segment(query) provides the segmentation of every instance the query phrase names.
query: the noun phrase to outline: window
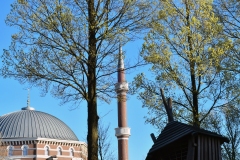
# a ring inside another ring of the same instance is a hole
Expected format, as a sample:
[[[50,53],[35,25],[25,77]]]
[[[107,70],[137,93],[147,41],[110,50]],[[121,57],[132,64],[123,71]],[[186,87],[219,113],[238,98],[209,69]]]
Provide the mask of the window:
[[[22,154],[23,156],[27,156],[28,154],[28,146],[27,145],[23,145],[22,148]]]
[[[62,149],[63,148],[59,147],[57,149],[58,152],[57,155],[62,155]]]
[[[13,156],[13,152],[14,148],[13,146],[9,146],[8,149],[8,156]]]
[[[70,148],[70,156],[74,156],[74,152],[73,148]]]
[[[49,156],[49,146],[45,146],[44,148],[45,152],[45,155]]]

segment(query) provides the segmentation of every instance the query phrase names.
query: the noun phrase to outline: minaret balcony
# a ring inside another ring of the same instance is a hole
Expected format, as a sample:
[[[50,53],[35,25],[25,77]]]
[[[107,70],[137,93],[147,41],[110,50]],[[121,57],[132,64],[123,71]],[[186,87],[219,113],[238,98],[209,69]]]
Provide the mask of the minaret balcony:
[[[130,135],[130,128],[128,127],[118,127],[120,128],[115,128],[115,136],[117,137],[121,136],[125,136],[129,137]]]
[[[115,88],[116,92],[124,91],[128,91],[129,87],[128,89],[128,83],[126,82],[120,82],[116,84],[115,83]]]

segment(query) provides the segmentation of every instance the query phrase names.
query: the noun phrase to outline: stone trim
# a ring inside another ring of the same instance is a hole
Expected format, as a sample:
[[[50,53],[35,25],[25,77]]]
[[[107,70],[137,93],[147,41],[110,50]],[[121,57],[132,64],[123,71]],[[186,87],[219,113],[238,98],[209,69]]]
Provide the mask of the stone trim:
[[[115,89],[117,93],[120,92],[127,92],[128,90],[128,83],[126,82],[120,82],[115,84]]]
[[[119,140],[128,140],[130,138],[116,138]]]
[[[120,136],[130,136],[131,135],[130,132],[130,128],[128,127],[118,127],[120,128],[115,128],[115,136],[119,137]]]
[[[21,145],[38,144],[55,145],[65,146],[78,147],[82,146],[82,145],[86,147],[87,147],[87,144],[84,142],[78,141],[74,141],[60,140],[56,139],[40,138],[24,138],[14,139],[16,138],[12,139],[4,139],[3,137],[2,141],[3,145]]]

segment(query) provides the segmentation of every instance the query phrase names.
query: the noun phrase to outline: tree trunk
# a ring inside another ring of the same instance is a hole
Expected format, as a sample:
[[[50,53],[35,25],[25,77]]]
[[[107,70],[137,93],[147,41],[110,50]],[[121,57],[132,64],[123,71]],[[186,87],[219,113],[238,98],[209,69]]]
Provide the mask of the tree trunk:
[[[88,145],[88,160],[98,160],[98,130],[97,125],[98,127],[98,120],[97,109],[96,96],[93,101],[91,99],[88,103],[88,133],[87,137]],[[90,90],[88,95],[92,94],[90,93],[91,91]],[[95,90],[94,88],[93,91]]]
[[[195,58],[192,52],[193,49],[192,44],[191,30],[190,19],[190,13],[189,2],[187,0],[185,1],[186,9],[186,17],[188,30],[188,34],[187,38],[188,42],[190,55],[189,56],[190,71],[191,83],[192,101],[192,105],[193,121],[193,125],[197,127],[200,127],[199,115],[198,110],[198,93],[196,87],[196,81],[195,68],[196,62],[194,58]]]
[[[88,71],[88,134],[87,138],[88,142],[88,160],[98,160],[98,122],[97,105],[96,86],[96,74],[95,76],[96,70],[94,66],[95,64],[96,66],[96,57],[93,53],[93,55],[89,55],[88,62],[89,62]]]
[[[88,160],[98,160],[98,122],[97,105],[96,84],[96,65],[97,61],[96,44],[96,16],[94,6],[94,0],[89,0],[88,3],[88,14],[89,20],[88,24],[89,38],[89,45],[88,66],[88,76],[87,74],[88,82],[88,99],[87,97],[88,103],[88,133],[87,137],[88,143]]]

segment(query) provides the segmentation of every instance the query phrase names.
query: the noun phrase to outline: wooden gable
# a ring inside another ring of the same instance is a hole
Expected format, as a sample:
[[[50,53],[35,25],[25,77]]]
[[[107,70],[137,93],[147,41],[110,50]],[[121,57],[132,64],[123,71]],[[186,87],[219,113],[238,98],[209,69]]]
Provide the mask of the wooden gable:
[[[181,123],[180,122],[172,121],[167,124],[167,125],[158,137],[156,141],[151,148],[147,156],[146,160],[221,160],[221,144],[229,141],[227,138],[213,132],[212,132],[192,126]]]

